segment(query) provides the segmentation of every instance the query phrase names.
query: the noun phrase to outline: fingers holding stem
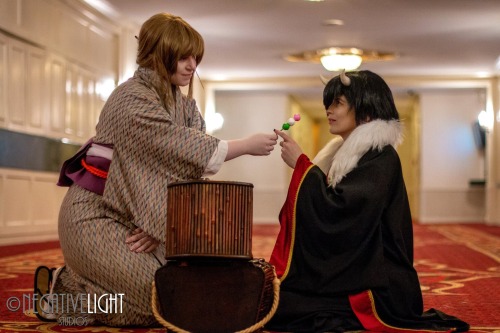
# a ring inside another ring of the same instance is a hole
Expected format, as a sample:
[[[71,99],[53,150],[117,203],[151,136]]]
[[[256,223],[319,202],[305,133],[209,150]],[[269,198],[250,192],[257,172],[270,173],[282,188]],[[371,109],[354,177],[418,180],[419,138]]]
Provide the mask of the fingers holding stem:
[[[292,168],[295,168],[296,163],[298,159],[303,152],[299,145],[287,134],[282,131],[274,130],[277,135],[283,139],[280,143],[281,149],[281,156],[283,160],[286,164]]]

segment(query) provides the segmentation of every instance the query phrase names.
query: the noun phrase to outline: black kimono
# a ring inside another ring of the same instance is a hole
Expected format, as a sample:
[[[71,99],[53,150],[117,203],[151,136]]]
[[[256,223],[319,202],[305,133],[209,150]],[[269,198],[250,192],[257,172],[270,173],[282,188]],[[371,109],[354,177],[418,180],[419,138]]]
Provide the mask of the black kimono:
[[[383,332],[422,331],[468,331],[468,324],[436,310],[423,311],[423,302],[418,277],[413,265],[413,236],[411,216],[399,158],[393,146],[400,140],[400,125],[396,122],[374,121],[357,127],[345,142],[338,143],[333,154],[333,162],[328,175],[304,155],[298,159],[291,181],[286,201],[280,213],[281,229],[270,262],[274,265],[281,280],[280,304],[275,315],[267,326],[269,330],[295,332],[325,332],[329,331],[366,330]]]

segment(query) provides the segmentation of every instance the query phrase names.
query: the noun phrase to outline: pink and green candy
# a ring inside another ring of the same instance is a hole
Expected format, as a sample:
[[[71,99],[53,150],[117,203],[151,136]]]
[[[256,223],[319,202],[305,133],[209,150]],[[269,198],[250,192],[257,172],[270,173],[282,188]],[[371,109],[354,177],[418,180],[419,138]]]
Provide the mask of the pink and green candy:
[[[295,122],[299,121],[301,118],[300,119],[300,114],[295,114],[293,117],[289,118],[287,122],[282,125],[282,130],[287,130],[292,126],[296,123]]]

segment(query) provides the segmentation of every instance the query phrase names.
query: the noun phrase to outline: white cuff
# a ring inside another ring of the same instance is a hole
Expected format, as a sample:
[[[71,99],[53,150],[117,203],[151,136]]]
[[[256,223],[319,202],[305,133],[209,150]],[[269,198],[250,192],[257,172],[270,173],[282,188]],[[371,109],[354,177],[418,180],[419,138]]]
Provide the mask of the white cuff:
[[[228,145],[227,141],[223,140],[220,140],[218,146],[212,156],[202,176],[202,177],[206,177],[211,176],[217,173],[220,169],[226,158],[228,150]]]

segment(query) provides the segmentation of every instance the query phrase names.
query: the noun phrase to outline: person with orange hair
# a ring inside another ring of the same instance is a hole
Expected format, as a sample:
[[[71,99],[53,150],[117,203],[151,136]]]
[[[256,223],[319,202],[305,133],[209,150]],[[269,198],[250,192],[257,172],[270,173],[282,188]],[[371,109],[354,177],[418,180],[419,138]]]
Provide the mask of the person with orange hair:
[[[242,139],[226,141],[207,134],[204,121],[192,97],[193,76],[204,55],[204,42],[202,36],[180,17],[164,13],[151,16],[142,26],[138,38],[137,69],[133,77],[116,88],[103,107],[96,129],[96,135],[72,158],[64,163],[58,185],[70,187],[59,211],[59,236],[66,266],[54,270],[44,266],[39,267],[35,274],[35,294],[38,298],[35,311],[40,320],[56,320],[68,322],[75,318],[88,325],[99,324],[114,326],[147,326],[157,324],[151,309],[151,286],[155,272],[164,262],[164,247],[167,217],[167,185],[172,182],[206,177],[215,174],[224,162],[242,155],[268,156],[277,142],[277,135],[260,133]],[[102,311],[101,305],[120,300],[119,308],[114,311]],[[189,86],[187,97],[181,92],[180,87]]]

